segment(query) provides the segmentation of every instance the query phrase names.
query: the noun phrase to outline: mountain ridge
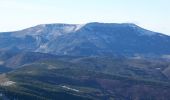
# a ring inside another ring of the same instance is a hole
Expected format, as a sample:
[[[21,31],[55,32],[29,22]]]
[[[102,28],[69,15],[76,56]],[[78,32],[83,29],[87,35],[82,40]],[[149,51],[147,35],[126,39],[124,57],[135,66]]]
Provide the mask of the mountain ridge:
[[[92,22],[94,23],[80,24],[44,24],[22,30],[21,31],[9,32],[2,34],[0,34],[0,45],[1,43],[0,49],[4,49],[17,48],[20,50],[35,52],[50,53],[50,54],[63,55],[76,55],[81,56],[81,55],[85,56],[100,55],[152,55],[168,55],[170,54],[170,50],[168,50],[170,46],[170,36],[155,32],[150,31],[131,23],[104,23]]]

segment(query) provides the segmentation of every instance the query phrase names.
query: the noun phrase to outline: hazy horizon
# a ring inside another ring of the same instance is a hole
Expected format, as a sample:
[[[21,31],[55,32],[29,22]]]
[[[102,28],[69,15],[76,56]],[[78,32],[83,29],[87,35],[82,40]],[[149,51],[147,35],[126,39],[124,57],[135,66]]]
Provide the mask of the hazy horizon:
[[[148,0],[137,1],[133,0],[129,0],[125,1],[121,0],[109,0],[105,1],[91,0],[58,0],[54,0],[50,2],[47,0],[36,1],[34,0],[11,0],[1,0],[0,3],[0,13],[2,14],[0,17],[0,32],[16,31],[19,30],[37,25],[42,24],[58,23],[75,24],[80,24],[92,22],[115,23],[133,23],[139,26],[149,30],[166,34],[170,35],[170,28],[169,30],[170,22],[170,10],[169,12],[170,6],[169,8],[170,1],[166,0],[156,0],[158,1],[152,0],[148,1]]]

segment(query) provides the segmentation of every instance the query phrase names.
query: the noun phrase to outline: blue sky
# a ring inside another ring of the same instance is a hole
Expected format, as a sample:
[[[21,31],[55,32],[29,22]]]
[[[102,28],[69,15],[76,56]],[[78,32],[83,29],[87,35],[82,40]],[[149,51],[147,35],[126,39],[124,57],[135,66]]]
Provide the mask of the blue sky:
[[[170,35],[170,0],[0,0],[0,31],[9,31],[18,30],[39,24],[50,23],[80,23],[95,22],[118,23],[134,23],[140,26],[148,29],[151,30],[163,33],[168,34]]]

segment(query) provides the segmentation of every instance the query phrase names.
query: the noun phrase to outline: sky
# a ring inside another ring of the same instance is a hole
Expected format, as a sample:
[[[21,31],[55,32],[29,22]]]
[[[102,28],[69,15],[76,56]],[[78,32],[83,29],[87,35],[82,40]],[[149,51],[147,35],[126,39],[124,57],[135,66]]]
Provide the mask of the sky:
[[[0,0],[0,30],[1,32],[21,30],[22,29],[40,24],[57,23],[82,24],[92,22],[116,23],[133,23],[150,30],[170,35],[170,0]]]

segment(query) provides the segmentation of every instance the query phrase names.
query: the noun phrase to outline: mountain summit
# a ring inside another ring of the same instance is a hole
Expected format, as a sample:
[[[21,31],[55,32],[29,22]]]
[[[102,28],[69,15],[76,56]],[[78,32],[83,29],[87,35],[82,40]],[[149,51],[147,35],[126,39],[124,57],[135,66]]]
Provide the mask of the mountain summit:
[[[13,48],[24,51],[38,52],[54,54],[59,55],[74,55],[78,56],[107,55],[119,55],[123,56],[132,55],[169,55],[170,53],[170,36],[165,35],[160,33],[150,31],[140,27],[134,24],[128,23],[116,24],[118,23],[101,23],[93,22],[95,23],[79,24],[48,24],[40,25],[19,31],[1,33],[0,36],[0,50],[7,50]]]

